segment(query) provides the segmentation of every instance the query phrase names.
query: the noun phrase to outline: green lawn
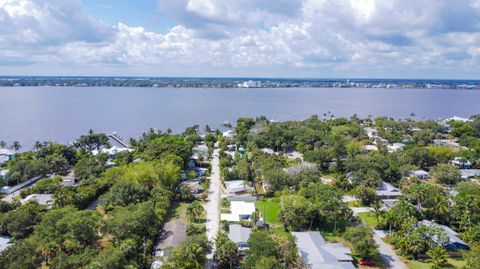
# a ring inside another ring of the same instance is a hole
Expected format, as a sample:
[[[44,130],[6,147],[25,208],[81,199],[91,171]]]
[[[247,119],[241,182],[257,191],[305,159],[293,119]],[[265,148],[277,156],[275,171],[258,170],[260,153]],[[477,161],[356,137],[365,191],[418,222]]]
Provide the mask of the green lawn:
[[[255,202],[255,205],[262,217],[267,223],[272,224],[279,224],[281,223],[278,218],[278,215],[280,211],[279,200],[278,198],[261,198],[261,199]]]
[[[187,222],[186,213],[186,207],[187,207],[189,203],[183,202],[173,201],[168,213],[167,217],[167,221],[174,221],[172,220],[178,221]]]
[[[362,213],[359,213],[357,214],[369,227],[374,228],[376,227],[377,223],[377,221],[374,213],[370,212],[366,212]]]
[[[412,260],[408,260],[407,263],[409,268],[412,269],[430,269],[433,264],[427,261],[426,259],[425,261],[421,260],[414,261]],[[458,269],[463,268],[464,265],[465,267],[465,261],[451,258],[448,259],[449,266],[441,268]]]
[[[262,217],[270,226],[271,231],[278,236],[284,237],[289,233],[285,229],[283,223],[280,222],[278,215],[280,211],[279,200],[278,198],[262,198],[255,203],[256,208],[258,209]],[[265,215],[266,212],[266,217]]]

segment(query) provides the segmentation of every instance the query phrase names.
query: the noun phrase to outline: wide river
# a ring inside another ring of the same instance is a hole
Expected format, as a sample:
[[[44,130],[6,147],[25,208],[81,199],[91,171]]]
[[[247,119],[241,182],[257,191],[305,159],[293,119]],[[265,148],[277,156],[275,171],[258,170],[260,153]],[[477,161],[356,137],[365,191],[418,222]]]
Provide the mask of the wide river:
[[[115,131],[124,138],[138,137],[150,127],[162,130],[170,128],[176,131],[183,131],[187,126],[208,124],[213,128],[220,128],[224,121],[234,122],[239,117],[254,117],[263,115],[270,119],[281,120],[301,120],[313,115],[321,116],[329,111],[336,117],[349,117],[356,112],[359,116],[380,115],[406,119],[413,112],[417,119],[435,119],[455,116],[469,116],[480,113],[480,91],[424,89],[385,89],[333,88],[237,89],[150,88],[66,87],[0,87],[0,139],[10,143],[15,140],[21,141],[25,148],[30,147],[35,140],[68,143],[91,128],[96,131],[107,132]]]

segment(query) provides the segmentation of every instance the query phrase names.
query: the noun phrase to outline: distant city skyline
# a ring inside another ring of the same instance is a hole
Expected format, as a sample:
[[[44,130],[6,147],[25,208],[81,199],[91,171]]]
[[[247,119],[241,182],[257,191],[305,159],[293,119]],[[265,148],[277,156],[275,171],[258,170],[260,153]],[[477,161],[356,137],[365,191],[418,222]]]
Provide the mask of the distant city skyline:
[[[79,76],[205,77],[306,78],[479,79],[480,61],[480,0],[301,0],[139,0],[0,0],[0,75]]]

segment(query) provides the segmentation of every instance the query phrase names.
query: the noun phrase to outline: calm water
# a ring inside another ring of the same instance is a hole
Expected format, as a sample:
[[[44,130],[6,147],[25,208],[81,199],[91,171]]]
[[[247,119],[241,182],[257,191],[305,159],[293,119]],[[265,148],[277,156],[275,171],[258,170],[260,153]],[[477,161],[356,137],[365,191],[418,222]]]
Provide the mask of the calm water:
[[[25,147],[29,147],[35,140],[68,143],[91,128],[96,131],[109,132],[116,131],[125,138],[138,136],[150,127],[164,130],[170,127],[175,131],[180,131],[195,124],[208,124],[213,128],[218,128],[226,120],[233,122],[239,117],[266,115],[269,119],[282,120],[299,120],[315,114],[320,116],[330,111],[336,116],[348,117],[355,113],[361,116],[382,115],[398,118],[408,117],[413,111],[418,119],[429,118],[434,119],[455,116],[468,116],[480,113],[480,91],[437,90],[415,89],[410,90],[398,89],[323,89],[301,88],[277,89],[181,89],[159,88],[86,88],[64,87],[0,87],[0,139],[10,143],[14,140],[19,140]]]

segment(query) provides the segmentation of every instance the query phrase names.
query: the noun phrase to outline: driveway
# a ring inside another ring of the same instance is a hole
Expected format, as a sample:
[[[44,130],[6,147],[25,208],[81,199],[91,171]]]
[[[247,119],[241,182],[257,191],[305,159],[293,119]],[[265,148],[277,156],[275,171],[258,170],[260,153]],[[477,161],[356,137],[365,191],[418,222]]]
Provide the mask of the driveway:
[[[387,266],[387,268],[396,269],[408,269],[408,267],[398,255],[394,251],[389,244],[385,243],[380,236],[384,236],[384,232],[380,231],[373,231],[373,237],[378,247],[381,258],[383,259]],[[359,213],[372,211],[372,208],[355,208],[351,207],[352,210],[355,216]],[[364,226],[366,224],[362,222]]]
[[[391,247],[391,246],[384,242],[380,236],[375,232],[374,231],[373,236],[375,241],[379,248],[380,255],[384,261],[388,264],[388,268],[397,269],[408,269],[408,267],[403,261],[394,251]]]
[[[211,162],[212,170],[211,168],[210,184],[210,188],[208,192],[208,196],[207,201],[204,205],[206,212],[206,232],[208,240],[213,243],[217,234],[219,229],[220,213],[220,200],[221,178],[220,172],[219,153],[219,149],[216,147],[213,152],[213,157]],[[213,244],[212,253],[207,256],[210,260],[213,258],[213,254],[215,250],[215,246]]]
[[[372,212],[374,210],[370,207],[351,207],[350,208],[353,212],[355,216],[357,214],[360,213]]]

